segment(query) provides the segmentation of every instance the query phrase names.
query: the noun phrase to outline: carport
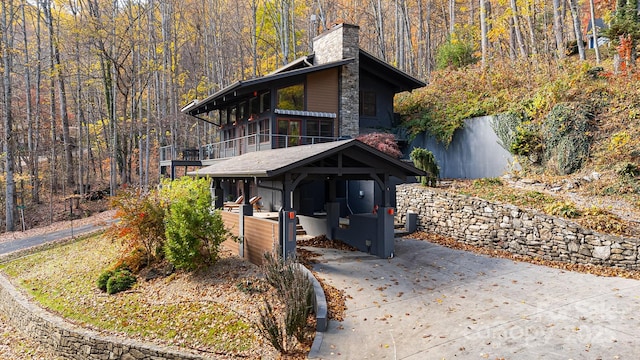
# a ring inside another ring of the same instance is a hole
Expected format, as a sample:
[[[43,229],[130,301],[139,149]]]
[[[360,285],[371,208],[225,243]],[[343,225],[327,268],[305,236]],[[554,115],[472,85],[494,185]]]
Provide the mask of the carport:
[[[190,174],[211,177],[216,208],[222,208],[225,193],[221,183],[242,181],[242,194],[277,196],[280,200],[269,206],[278,213],[278,235],[272,248],[278,250],[284,256],[295,254],[297,213],[302,205],[294,203],[297,188],[303,183],[322,187],[323,212],[313,216],[316,227],[324,228],[324,234],[331,239],[339,239],[361,250],[383,258],[392,257],[394,249],[394,209],[391,205],[392,184],[391,177],[406,181],[407,177],[423,175],[422,171],[410,164],[396,159],[357,140],[344,140],[332,142],[253,152],[220,161]],[[374,212],[363,214],[353,214],[347,219],[340,219],[340,205],[336,198],[336,189],[340,180],[373,180],[382,193],[382,203]],[[238,222],[240,242],[239,255],[243,257],[245,236],[248,232],[246,217],[253,216],[253,208],[249,201],[250,196],[244,196],[244,203],[238,206]]]

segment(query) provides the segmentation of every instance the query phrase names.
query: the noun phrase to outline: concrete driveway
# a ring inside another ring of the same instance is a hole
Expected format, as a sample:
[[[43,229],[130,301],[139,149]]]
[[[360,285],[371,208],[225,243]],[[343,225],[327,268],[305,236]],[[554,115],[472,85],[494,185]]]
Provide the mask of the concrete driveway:
[[[358,252],[311,248],[315,253],[321,253],[320,263],[314,266],[319,276],[348,295],[346,316],[342,323],[331,321],[319,350],[310,354],[310,358],[331,359],[618,359],[638,359],[640,355],[640,281],[620,278],[608,278],[570,272],[450,249],[423,241],[396,239],[396,258],[384,260]]]

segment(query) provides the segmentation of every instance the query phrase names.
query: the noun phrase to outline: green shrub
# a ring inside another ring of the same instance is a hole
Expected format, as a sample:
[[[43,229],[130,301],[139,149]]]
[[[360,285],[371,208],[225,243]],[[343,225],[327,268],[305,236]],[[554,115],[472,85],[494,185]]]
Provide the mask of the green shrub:
[[[520,125],[516,126],[516,130],[515,135],[509,149],[512,154],[526,157],[533,163],[538,163],[542,160],[541,156],[543,148],[542,142],[542,138],[536,126],[529,122],[525,122]]]
[[[113,270],[106,270],[99,275],[97,282],[97,286],[101,291],[106,292],[107,290],[107,283],[109,279],[113,276],[114,272]]]
[[[281,353],[286,353],[288,348],[288,342],[282,329],[280,323],[271,303],[265,299],[265,307],[260,310],[260,322],[257,327],[260,334],[277,350]]]
[[[499,140],[499,144],[506,150],[510,152],[512,145],[515,141],[518,126],[523,122],[522,116],[515,113],[510,112],[508,113],[499,114],[492,119],[491,125]]]
[[[101,273],[97,281],[97,287],[102,291],[112,294],[130,289],[136,282],[136,278],[127,267],[119,267],[114,270],[107,270]]]
[[[474,188],[490,187],[497,186],[502,186],[503,184],[502,180],[499,178],[493,177],[495,178],[485,178],[475,179],[472,184]]]
[[[417,168],[422,170],[426,172],[428,176],[420,176],[421,184],[425,186],[430,186],[435,187],[438,179],[440,170],[434,155],[431,151],[421,148],[414,148],[410,155],[411,160],[412,160]]]
[[[112,276],[108,280],[106,286],[106,292],[109,294],[113,294],[124,291],[129,290],[136,282],[136,277],[127,269],[119,269],[114,272]]]
[[[162,189],[162,198],[171,203],[166,219],[165,229],[166,239],[164,250],[167,259],[178,268],[192,270],[200,266],[213,264],[217,259],[221,244],[227,239],[232,237],[230,232],[225,227],[219,210],[213,210],[211,204],[211,196],[207,179],[195,179],[188,177],[184,177],[165,184]]]
[[[473,64],[479,60],[474,55],[474,51],[473,44],[466,41],[455,39],[451,39],[437,48],[436,55],[436,65],[437,69],[451,68],[456,69],[472,64]]]

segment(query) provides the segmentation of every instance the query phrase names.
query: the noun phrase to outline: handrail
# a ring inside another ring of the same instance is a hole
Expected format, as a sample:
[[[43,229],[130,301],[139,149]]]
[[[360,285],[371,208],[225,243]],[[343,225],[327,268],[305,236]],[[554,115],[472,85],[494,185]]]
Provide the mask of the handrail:
[[[311,136],[269,134],[253,134],[250,135],[214,143],[210,143],[199,147],[181,149],[179,152],[174,145],[164,146],[160,148],[160,161],[177,160],[207,160],[227,158],[247,153],[277,148],[286,148],[295,146],[331,142],[339,139],[335,137]]]

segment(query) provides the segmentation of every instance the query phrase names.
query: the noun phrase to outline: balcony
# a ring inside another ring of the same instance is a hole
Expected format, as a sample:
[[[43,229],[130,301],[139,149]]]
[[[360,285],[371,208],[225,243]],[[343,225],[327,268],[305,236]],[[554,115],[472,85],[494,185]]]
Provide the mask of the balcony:
[[[271,149],[330,142],[338,140],[338,137],[307,136],[287,135],[269,135],[256,134],[220,142],[207,144],[196,148],[188,148],[178,149],[173,145],[165,146],[160,148],[160,160],[161,164],[166,162],[175,161],[202,161],[228,158],[248,153]]]

